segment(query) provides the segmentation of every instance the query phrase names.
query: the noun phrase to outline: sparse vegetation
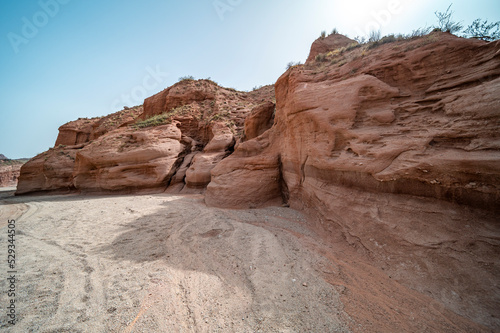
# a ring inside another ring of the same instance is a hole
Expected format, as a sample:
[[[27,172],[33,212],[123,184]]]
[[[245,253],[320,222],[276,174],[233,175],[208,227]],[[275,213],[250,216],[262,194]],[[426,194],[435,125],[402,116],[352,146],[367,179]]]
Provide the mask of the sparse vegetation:
[[[287,65],[287,70],[296,66],[302,65],[302,63],[300,62],[292,62],[294,61],[290,62]]]
[[[358,43],[351,43],[351,44],[346,47],[345,46],[345,51],[347,52],[357,48],[362,46]]]
[[[453,21],[452,16],[454,12],[451,9],[452,4],[450,4],[445,13],[436,11],[435,14],[438,19],[438,25],[434,27],[438,30],[444,32],[448,32],[453,34],[459,32],[463,29],[463,25],[459,22],[457,22]]]
[[[372,49],[384,44],[389,43],[396,42],[398,39],[393,35],[387,35],[389,36],[384,36],[384,37],[376,41],[375,41],[368,45],[368,49]]]
[[[492,41],[496,40],[500,38],[500,21],[494,23],[490,23],[489,24],[487,20],[475,19],[472,24],[467,27],[464,31],[469,38],[475,38],[488,41]]]
[[[323,62],[327,60],[326,54],[322,53],[324,54],[320,54],[316,55],[315,60],[317,62]]]
[[[376,30],[372,30],[370,33],[369,37],[368,42],[378,42],[381,38],[381,34],[380,30],[374,31]]]
[[[132,126],[135,128],[144,128],[162,125],[166,123],[167,119],[169,118],[169,114],[167,113],[162,113],[164,114],[157,115],[141,121],[136,122],[136,124]]]
[[[338,28],[333,28],[332,33],[331,31],[330,35],[339,34],[338,30],[336,29]]]
[[[323,39],[326,37],[326,31],[322,31],[320,35],[320,38]]]
[[[430,33],[430,32],[432,28],[430,27],[426,27],[422,28],[419,28],[415,30],[411,31],[413,32],[407,35],[403,35],[404,40],[405,39],[408,39],[422,37]]]
[[[341,67],[347,63],[347,60],[345,59],[335,59],[335,63],[333,60],[332,63],[333,64],[334,64],[338,63],[338,67]]]
[[[360,37],[361,36],[357,36],[353,38],[355,39],[353,40],[355,40],[360,44],[364,44],[366,42],[366,38],[362,36]]]
[[[316,55],[315,62],[323,62],[332,57],[331,64],[338,64],[343,65],[344,61],[336,57],[355,48],[365,46],[361,56],[365,55],[366,51],[377,47],[384,44],[430,36],[429,33],[438,31],[451,33],[458,36],[458,32],[462,31],[464,34],[459,37],[471,38],[475,38],[487,41],[492,41],[500,39],[500,21],[491,23],[486,20],[477,19],[463,31],[463,26],[462,22],[456,22],[453,18],[452,4],[450,4],[445,12],[436,11],[435,14],[438,20],[437,25],[430,27],[424,27],[416,29],[408,34],[392,34],[382,37],[380,31],[371,31],[367,40],[364,36],[353,37],[358,42],[345,47],[334,50],[324,54]],[[428,38],[417,44],[408,46],[403,50],[406,51],[426,45],[434,41],[434,38]],[[335,27],[330,35],[339,33]],[[287,68],[288,69],[296,65],[295,63],[290,63]],[[322,31],[321,38],[325,38],[325,31]]]
[[[218,82],[214,81],[211,77],[207,77],[209,78],[204,79],[210,82],[219,87],[219,86]]]
[[[184,77],[180,77],[178,80],[178,82],[189,80],[194,80],[196,79],[192,76],[182,76]]]
[[[171,123],[172,119],[176,116],[184,114],[191,109],[190,108],[189,105],[181,106],[168,112],[153,116],[144,120],[138,120],[132,127],[137,129],[158,126]]]
[[[228,112],[220,112],[222,113],[218,113],[212,116],[209,121],[217,121],[225,119],[230,118],[231,114]]]

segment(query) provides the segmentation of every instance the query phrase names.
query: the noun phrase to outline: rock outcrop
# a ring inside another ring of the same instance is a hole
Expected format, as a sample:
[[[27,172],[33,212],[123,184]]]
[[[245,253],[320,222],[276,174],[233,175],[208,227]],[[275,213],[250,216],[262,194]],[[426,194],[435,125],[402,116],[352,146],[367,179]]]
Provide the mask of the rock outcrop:
[[[14,186],[17,184],[17,180],[20,174],[20,169],[22,164],[15,164],[17,165],[0,166],[0,187],[5,187]]]
[[[134,122],[137,117],[143,113],[143,107],[141,106],[131,108],[127,108],[123,110],[107,116],[88,119],[86,118],[81,118],[63,125],[59,129],[59,133],[54,147],[61,145],[67,145],[71,146],[76,145],[83,144],[96,139],[105,134],[120,127],[128,125]]]
[[[124,110],[113,115],[113,121],[102,118],[75,122],[62,126],[56,147],[35,157],[22,168],[17,194],[40,191],[135,192],[143,190],[176,193],[205,192],[205,203],[211,206],[234,208],[252,208],[271,204],[288,206],[306,211],[311,218],[309,223],[333,250],[332,258],[356,258],[379,275],[386,275],[400,285],[436,299],[435,311],[446,308],[477,324],[480,331],[500,329],[500,320],[497,316],[500,294],[495,282],[500,274],[497,212],[500,208],[500,43],[459,38],[450,34],[435,32],[426,36],[409,39],[385,38],[378,42],[361,45],[341,35],[332,35],[315,41],[305,65],[293,66],[274,84],[248,93],[221,87],[209,80],[185,80],[145,100],[144,107],[125,117]],[[357,295],[364,295],[356,304],[374,304],[351,312],[354,319],[361,312],[369,317],[383,295],[365,294],[362,282],[356,281]],[[386,306],[378,317],[383,317],[396,310]],[[335,273],[330,273],[324,279],[336,284]],[[378,330],[368,319],[364,326]]]
[[[239,146],[233,154],[215,167],[205,197],[206,203],[214,206],[247,208],[278,200],[294,208],[307,211],[318,233],[338,249],[356,253],[403,284],[431,296],[454,311],[476,322],[499,329],[500,320],[490,315],[498,308],[500,296],[498,289],[488,282],[500,273],[498,260],[493,260],[500,247],[494,213],[475,210],[472,214],[463,205],[498,213],[500,203],[500,43],[463,39],[444,33],[435,33],[421,38],[355,48],[342,52],[331,52],[308,64],[291,68],[275,84],[277,105],[274,126],[262,135]],[[479,262],[488,262],[488,269]]]
[[[105,117],[72,121],[60,127],[55,147],[33,158],[23,167],[17,193],[74,191],[98,193],[118,192],[123,193],[142,191],[163,191],[169,188],[168,192],[203,192],[211,179],[211,169],[234,151],[234,147],[243,135],[245,119],[253,110],[274,105],[274,86],[269,86],[250,92],[241,92],[221,87],[209,80],[185,80],[145,100],[144,106],[128,108]],[[255,131],[261,131],[266,124],[256,124]]]
[[[315,186],[322,183],[321,194],[330,186],[345,186],[367,191],[422,196],[490,209],[500,206],[499,111],[499,43],[460,38],[444,33],[434,33],[409,40],[384,39],[376,43],[360,45],[341,35],[334,34],[314,42],[306,65],[292,67],[275,84],[276,103],[271,86],[247,93],[221,87],[209,80],[184,80],[145,100],[144,106],[123,110],[107,117],[77,120],[61,126],[55,150],[36,157],[23,168],[18,193],[63,188],[109,190],[149,188],[184,183],[189,188],[202,189],[210,183],[207,201],[215,205],[232,206],[234,200],[243,203],[238,197],[242,182],[235,170],[256,171],[264,162],[270,172],[270,194],[307,205],[310,197],[318,197]],[[247,197],[249,206],[268,201],[270,195],[262,195],[261,191],[252,191],[254,197]],[[48,171],[59,168],[58,155],[65,169],[74,169],[54,176]],[[144,183],[131,176],[118,177],[120,173],[142,173]],[[233,186],[235,195],[217,196],[219,186],[229,193]],[[245,177],[244,184],[252,188],[251,183],[260,177]],[[174,123],[179,132],[172,136],[173,126],[159,126]]]
[[[310,63],[314,61],[318,55],[324,55],[330,52],[358,44],[358,42],[347,37],[339,34],[332,34],[325,37],[320,37],[312,44],[309,55],[307,59],[306,63]]]
[[[28,160],[26,159],[15,159],[13,160],[9,159],[4,155],[0,153],[0,187],[9,187],[16,186],[20,173],[21,166]]]
[[[257,137],[272,127],[274,120],[275,104],[271,102],[267,102],[255,108],[245,120],[244,129],[244,139],[249,140]]]
[[[73,172],[73,183],[76,188],[85,192],[120,191],[124,192],[160,188],[164,190],[167,186],[185,149],[185,145],[181,143],[181,131],[173,124],[169,124],[139,131],[131,130],[115,131],[103,136],[87,145],[77,153]]]
[[[341,55],[332,55],[328,61],[295,67],[286,72],[276,83],[277,109],[273,136],[278,142],[269,143],[263,154],[279,156],[282,168],[281,175],[295,204],[310,202],[311,198],[321,198],[329,186],[347,186],[373,192],[405,194],[435,198],[494,210],[500,206],[500,135],[498,130],[500,122],[500,59],[498,42],[488,43],[476,40],[467,40],[443,33],[435,33],[420,39],[397,42],[373,48],[357,48]],[[228,183],[239,184],[233,188],[236,195],[241,185],[236,179],[228,181],[224,168],[234,171],[235,160],[241,156],[237,152],[218,166],[213,175],[223,175],[226,192]],[[230,195],[206,200],[223,206],[232,206]],[[214,176],[211,193],[217,193],[216,186],[221,180]],[[249,183],[258,179],[247,178]],[[317,193],[319,183],[322,189]]]
[[[77,149],[58,146],[36,156],[21,167],[21,174],[18,182],[16,194],[35,193],[40,192],[53,191],[58,193],[71,191],[74,189],[73,180],[73,170]]]

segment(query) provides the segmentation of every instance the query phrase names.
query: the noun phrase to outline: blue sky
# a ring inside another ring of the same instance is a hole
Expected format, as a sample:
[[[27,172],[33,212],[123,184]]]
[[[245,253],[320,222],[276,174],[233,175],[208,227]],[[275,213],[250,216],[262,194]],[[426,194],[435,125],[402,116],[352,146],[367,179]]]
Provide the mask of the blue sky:
[[[341,32],[351,37],[369,32],[374,27],[379,27],[383,35],[394,33],[408,33],[417,28],[436,23],[434,11],[445,11],[451,1],[421,1],[397,0],[384,1],[290,0],[189,0],[179,1],[157,0],[119,0],[95,1],[73,0],[34,0],[12,1],[0,2],[0,152],[10,158],[31,157],[53,146],[60,125],[80,117],[102,116],[119,110],[125,105],[130,106],[142,104],[144,98],[152,95],[175,83],[181,76],[192,75],[198,78],[210,77],[221,85],[242,90],[249,90],[256,86],[274,83],[283,72],[290,61],[305,61],[311,44],[323,30],[330,31],[335,27]],[[470,24],[476,17],[496,21],[500,21],[500,0],[480,0],[476,1],[453,1],[455,20]]]

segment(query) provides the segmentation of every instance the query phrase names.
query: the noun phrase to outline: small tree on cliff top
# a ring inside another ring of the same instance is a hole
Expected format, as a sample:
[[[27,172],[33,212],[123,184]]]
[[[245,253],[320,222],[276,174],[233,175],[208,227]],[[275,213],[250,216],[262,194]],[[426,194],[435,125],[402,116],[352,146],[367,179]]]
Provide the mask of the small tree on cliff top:
[[[463,25],[459,22],[455,22],[452,20],[452,16],[454,12],[451,9],[452,4],[450,4],[445,13],[436,11],[435,14],[438,19],[438,24],[435,28],[441,30],[439,31],[448,32],[454,34],[454,33],[459,32],[463,29]]]
[[[488,23],[487,20],[475,19],[473,23],[464,30],[467,36],[483,40],[490,41],[496,40],[500,38],[500,21],[493,23]]]

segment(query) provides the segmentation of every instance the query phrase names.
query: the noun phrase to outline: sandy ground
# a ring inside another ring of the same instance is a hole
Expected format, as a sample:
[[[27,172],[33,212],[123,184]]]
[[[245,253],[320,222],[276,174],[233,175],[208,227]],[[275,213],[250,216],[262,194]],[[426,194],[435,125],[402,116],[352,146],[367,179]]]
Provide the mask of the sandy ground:
[[[302,224],[303,218],[298,212],[284,208],[272,208],[250,211],[230,211],[206,208],[199,196],[183,197],[164,195],[93,197],[68,196],[11,198],[2,208],[1,221],[14,218],[17,222],[17,252],[19,277],[17,303],[18,323],[13,327],[7,325],[3,312],[1,330],[16,332],[299,332],[347,332],[348,316],[343,312],[337,289],[323,280],[313,267],[323,259],[305,250],[293,233],[309,234]],[[269,222],[277,232],[251,224]],[[5,244],[6,228],[4,223],[1,228],[2,248]],[[1,261],[0,272],[7,272],[5,260]],[[7,296],[4,292],[0,299],[6,305]],[[0,286],[3,291],[7,283],[3,278]]]
[[[320,237],[308,228],[305,217],[297,211],[282,207],[248,210],[228,210],[205,207],[202,196],[177,196],[162,194],[130,196],[82,196],[74,195],[14,197],[12,189],[3,189],[0,193],[0,291],[0,330],[6,332],[351,332],[459,332],[490,331],[451,312],[434,300],[398,283],[381,271],[361,261],[341,247],[337,249],[322,242]],[[5,307],[10,299],[7,294],[7,219],[16,219],[16,305],[17,325],[8,325]]]

